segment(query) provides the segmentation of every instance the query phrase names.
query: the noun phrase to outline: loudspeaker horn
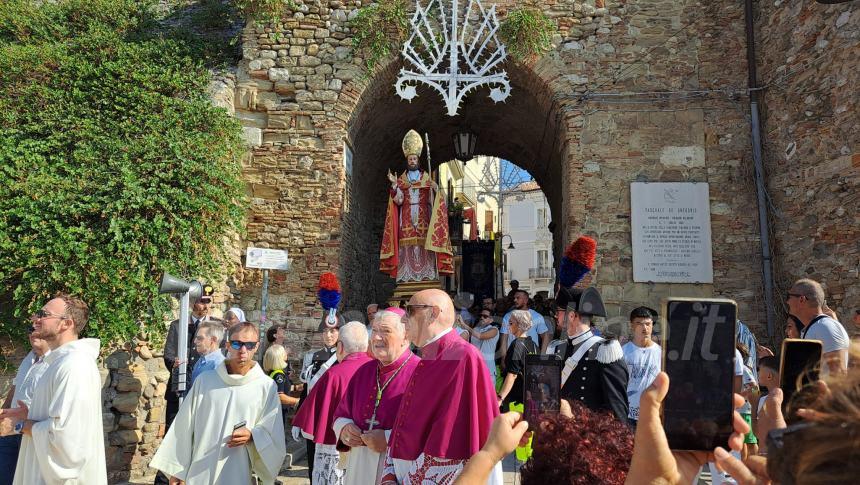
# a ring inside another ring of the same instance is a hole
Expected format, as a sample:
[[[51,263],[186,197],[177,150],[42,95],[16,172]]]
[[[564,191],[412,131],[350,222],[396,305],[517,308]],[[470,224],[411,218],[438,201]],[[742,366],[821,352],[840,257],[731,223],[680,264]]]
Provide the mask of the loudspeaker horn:
[[[159,288],[159,294],[182,294],[188,292],[190,303],[193,304],[199,300],[203,292],[203,286],[199,281],[193,280],[189,282],[174,276],[164,271],[161,277]]]
[[[166,272],[164,272],[161,277],[159,288],[159,294],[179,294],[184,293],[190,289],[191,285],[190,283]]]

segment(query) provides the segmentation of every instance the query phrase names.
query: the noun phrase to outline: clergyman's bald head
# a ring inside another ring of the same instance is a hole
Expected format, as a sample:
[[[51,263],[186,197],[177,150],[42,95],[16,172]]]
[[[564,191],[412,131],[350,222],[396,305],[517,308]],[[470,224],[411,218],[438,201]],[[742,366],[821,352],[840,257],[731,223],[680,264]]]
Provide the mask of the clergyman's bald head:
[[[427,289],[416,293],[412,298],[411,302],[417,304],[422,304],[435,306],[439,310],[439,315],[436,320],[436,323],[445,328],[449,328],[453,326],[455,319],[455,315],[453,303],[449,295],[443,291],[438,289]]]

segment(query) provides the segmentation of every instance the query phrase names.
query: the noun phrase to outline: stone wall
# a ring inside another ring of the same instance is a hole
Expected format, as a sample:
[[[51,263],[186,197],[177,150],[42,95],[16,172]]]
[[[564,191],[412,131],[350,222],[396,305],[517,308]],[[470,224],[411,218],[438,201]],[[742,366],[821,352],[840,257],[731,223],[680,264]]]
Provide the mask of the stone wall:
[[[109,482],[116,483],[140,478],[148,475],[153,471],[148,469],[148,465],[159,445],[164,434],[165,402],[164,398],[169,374],[162,359],[151,351],[145,341],[138,341],[126,350],[113,352],[104,359],[104,363],[100,366],[103,382],[105,450]]]
[[[243,32],[243,56],[231,85],[234,96],[221,96],[244,125],[252,149],[244,167],[252,202],[245,244],[288,249],[294,262],[292,272],[276,273],[270,291],[270,318],[287,323],[294,350],[305,349],[319,319],[314,287],[321,271],[336,270],[344,280],[346,308],[361,309],[368,302],[384,298],[391,284],[377,272],[387,170],[403,171],[400,140],[409,127],[430,135],[434,164],[453,158],[450,136],[464,125],[479,133],[477,153],[507,158],[530,172],[547,196],[556,225],[554,251],[583,232],[597,237],[599,246],[598,268],[590,281],[603,289],[612,312],[619,315],[640,304],[656,305],[666,295],[722,295],[738,300],[742,318],[763,334],[764,317],[758,235],[754,204],[747,106],[743,4],[732,0],[675,2],[652,0],[608,1],[603,8],[590,1],[550,0],[541,5],[558,27],[551,51],[539,58],[505,65],[514,90],[506,103],[495,105],[479,91],[467,97],[460,117],[445,117],[439,96],[422,88],[410,104],[397,99],[392,86],[401,65],[394,55],[368,74],[360,53],[352,52],[349,23],[360,3],[353,1],[300,1],[298,10],[277,25],[249,24]],[[629,218],[629,183],[638,180],[710,182],[715,281],[713,285],[652,285],[633,282]],[[244,309],[259,310],[260,272],[238,270],[233,290]],[[501,18],[517,2],[495,2]],[[343,151],[347,145],[353,155],[348,171]]]
[[[577,204],[582,230],[596,235],[602,248],[594,279],[610,306],[609,313],[624,316],[640,302],[657,307],[664,296],[724,296],[738,301],[740,318],[751,325],[761,336],[766,335],[757,220],[750,208],[755,206],[751,148],[744,96],[745,80],[743,2],[710,2],[704,8],[693,2],[628,2],[612,12],[613,31],[561,52],[579,59],[592,52],[582,76],[589,79],[578,90],[595,93],[585,102],[580,139],[574,154],[587,198]],[[694,285],[633,283],[630,223],[630,185],[634,181],[708,182],[710,189],[714,285]],[[618,93],[642,93],[622,97]]]
[[[856,2],[828,5],[805,1],[757,2],[757,46],[760,84],[764,85],[762,113],[765,163],[768,174],[768,191],[772,200],[771,219],[774,242],[778,302],[795,279],[809,277],[822,282],[826,288],[828,302],[838,313],[849,332],[858,330],[849,323],[854,310],[860,307],[860,176],[860,100],[857,93],[860,82],[860,4]]]

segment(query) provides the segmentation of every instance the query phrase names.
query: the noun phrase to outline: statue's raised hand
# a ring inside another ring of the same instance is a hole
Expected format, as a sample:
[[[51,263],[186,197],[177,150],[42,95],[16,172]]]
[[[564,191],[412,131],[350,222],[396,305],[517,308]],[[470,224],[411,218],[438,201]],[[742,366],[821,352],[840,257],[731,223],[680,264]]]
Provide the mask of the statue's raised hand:
[[[393,184],[395,184],[397,179],[395,175],[389,170],[387,174],[387,177],[389,181]]]

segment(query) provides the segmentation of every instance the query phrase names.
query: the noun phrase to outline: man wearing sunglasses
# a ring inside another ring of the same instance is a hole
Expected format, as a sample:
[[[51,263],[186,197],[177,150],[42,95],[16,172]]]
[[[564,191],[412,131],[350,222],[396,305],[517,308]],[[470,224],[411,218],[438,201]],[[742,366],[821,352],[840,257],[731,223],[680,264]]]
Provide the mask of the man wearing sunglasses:
[[[281,406],[275,383],[262,370],[253,358],[259,342],[259,331],[255,324],[244,322],[231,327],[228,338],[228,358],[217,366],[214,371],[201,374],[182,403],[174,421],[150,464],[168,476],[172,485],[183,481],[190,484],[201,483],[252,484],[252,472],[264,483],[274,483],[286,453]]]
[[[406,331],[410,341],[421,349],[421,362],[407,384],[391,434],[382,483],[449,483],[453,477],[461,472],[466,461],[477,452],[487,439],[492,421],[499,413],[494,384],[487,371],[482,354],[452,330],[455,318],[453,303],[448,295],[439,289],[418,291],[410,300],[407,309]],[[501,466],[497,464],[488,483],[500,485],[503,481]]]
[[[88,322],[89,312],[87,304],[78,298],[67,294],[58,294],[30,318],[33,328],[32,337],[45,340],[51,351],[44,357],[47,367],[34,390],[30,405],[20,402],[21,407],[0,412],[0,418],[10,417],[17,422],[16,431],[23,435],[13,483],[17,485],[36,485],[48,483],[68,483],[107,484],[102,425],[102,380],[96,364],[100,346],[99,340],[78,338]]]
[[[850,341],[847,332],[840,322],[826,315],[824,311],[825,301],[825,295],[822,286],[816,281],[809,279],[802,279],[795,282],[787,293],[786,300],[791,315],[796,316],[804,326],[800,338],[807,339],[820,340],[823,345],[822,368],[824,374],[846,372],[848,365],[848,349]]]

